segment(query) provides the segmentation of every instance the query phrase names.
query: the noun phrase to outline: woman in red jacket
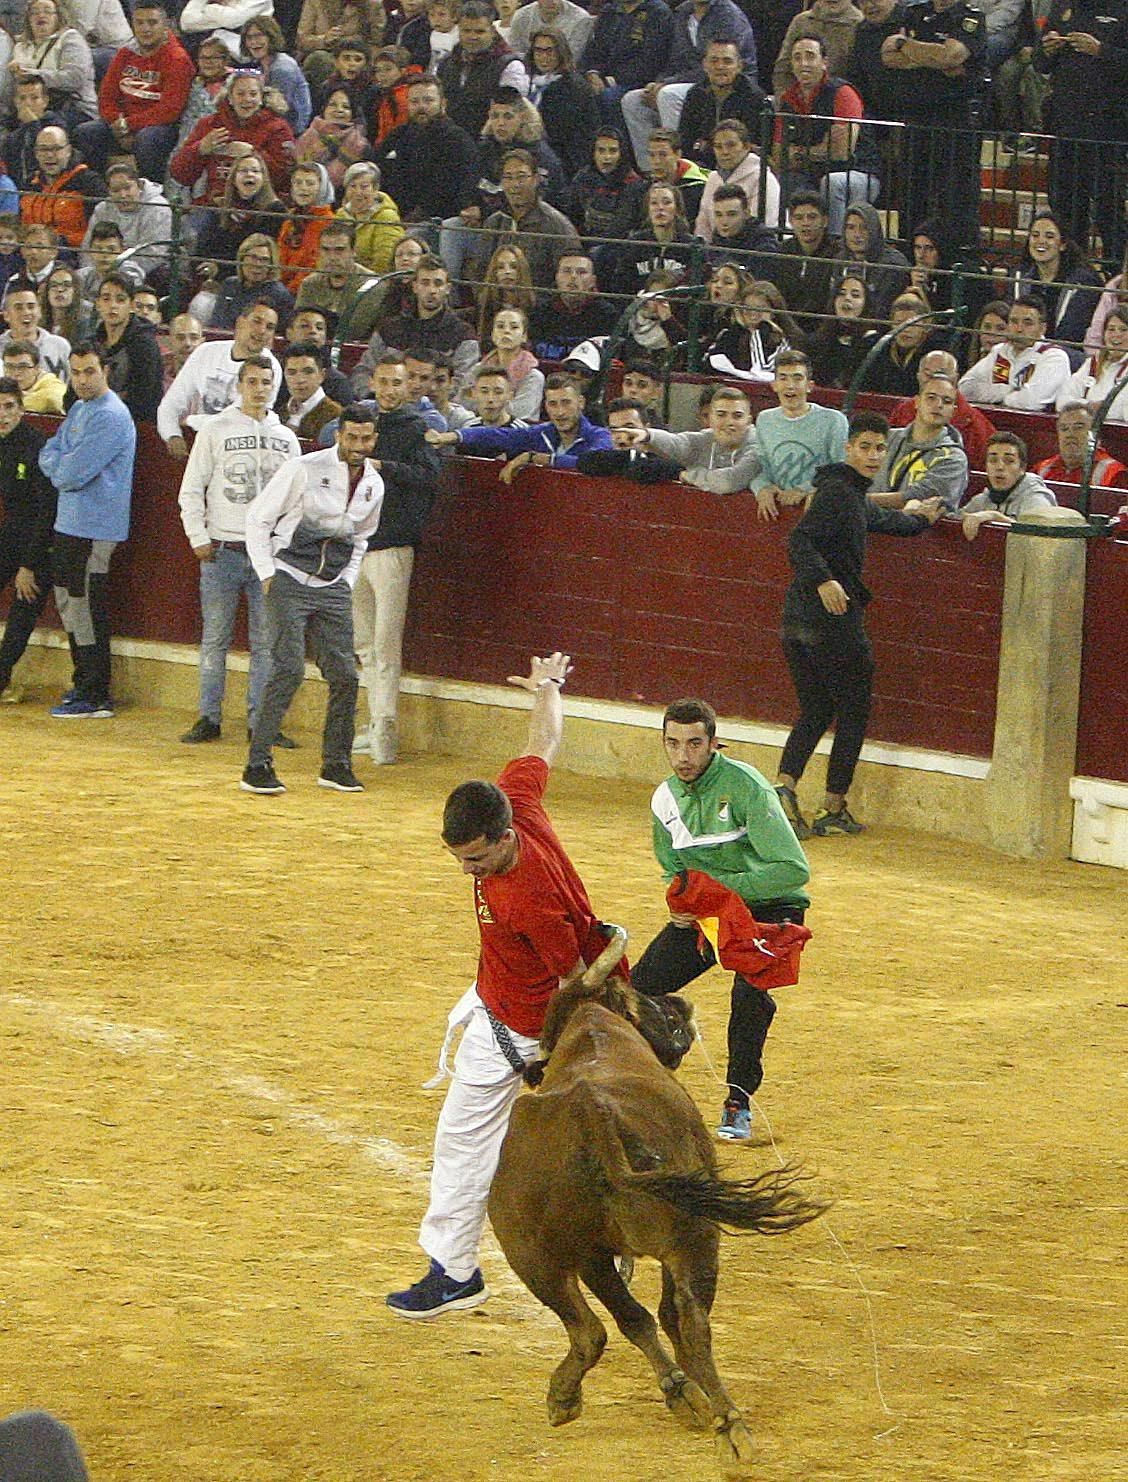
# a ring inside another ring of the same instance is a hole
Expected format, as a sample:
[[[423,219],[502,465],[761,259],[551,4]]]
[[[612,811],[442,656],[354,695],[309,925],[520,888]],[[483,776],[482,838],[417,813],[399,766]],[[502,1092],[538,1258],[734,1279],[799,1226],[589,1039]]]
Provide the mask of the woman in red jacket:
[[[201,119],[183,146],[171,157],[170,172],[175,181],[192,188],[201,177],[205,178],[205,193],[196,203],[199,207],[222,207],[227,177],[236,161],[251,152],[257,152],[266,164],[275,191],[284,197],[288,190],[290,170],[293,162],[294,136],[288,123],[263,105],[263,86],[261,73],[242,70],[234,71],[215,113]]]

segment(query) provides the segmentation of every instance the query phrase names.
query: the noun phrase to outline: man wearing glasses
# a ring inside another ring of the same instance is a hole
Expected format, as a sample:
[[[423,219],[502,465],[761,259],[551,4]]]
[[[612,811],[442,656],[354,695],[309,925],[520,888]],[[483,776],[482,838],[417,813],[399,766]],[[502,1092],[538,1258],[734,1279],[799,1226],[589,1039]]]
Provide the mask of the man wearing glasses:
[[[484,266],[500,246],[517,246],[525,253],[534,285],[544,288],[553,286],[557,262],[567,250],[576,246],[579,240],[575,226],[559,211],[541,200],[536,160],[528,150],[518,147],[507,152],[502,161],[501,184],[506,203],[486,219],[479,247],[479,263]]]

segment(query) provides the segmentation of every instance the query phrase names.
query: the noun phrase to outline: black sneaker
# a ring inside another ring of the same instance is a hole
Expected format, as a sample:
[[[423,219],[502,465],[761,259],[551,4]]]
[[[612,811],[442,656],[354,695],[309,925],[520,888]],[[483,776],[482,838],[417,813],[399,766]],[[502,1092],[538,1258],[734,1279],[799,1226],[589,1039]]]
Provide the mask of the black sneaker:
[[[284,750],[293,750],[298,749],[298,743],[288,736],[283,733],[279,732],[273,743],[274,747]],[[248,727],[247,734],[247,739],[249,743],[253,738],[253,732],[252,728]]]
[[[255,765],[248,764],[243,772],[240,784],[240,788],[249,792],[266,795],[274,795],[283,793],[287,790],[278,777],[271,763]]]
[[[208,742],[221,738],[221,729],[220,725],[206,717],[200,716],[189,731],[180,736],[180,742],[186,744],[199,744]]]
[[[832,812],[822,809],[815,817],[811,826],[813,834],[822,837],[836,832],[853,835],[863,832],[864,826],[854,819],[844,804],[839,810]]]
[[[359,792],[365,790],[363,785],[355,775],[348,763],[338,763],[324,766],[318,780],[318,786],[342,792]]]
[[[811,835],[811,829],[801,813],[798,803],[796,794],[793,789],[781,785],[774,788],[779,799],[784,813],[800,841],[808,839]]]
[[[490,1295],[479,1268],[467,1281],[459,1282],[447,1275],[441,1264],[432,1260],[427,1275],[404,1291],[392,1293],[386,1299],[386,1304],[395,1314],[408,1319],[424,1319],[434,1317],[445,1312],[470,1309],[486,1301]]]

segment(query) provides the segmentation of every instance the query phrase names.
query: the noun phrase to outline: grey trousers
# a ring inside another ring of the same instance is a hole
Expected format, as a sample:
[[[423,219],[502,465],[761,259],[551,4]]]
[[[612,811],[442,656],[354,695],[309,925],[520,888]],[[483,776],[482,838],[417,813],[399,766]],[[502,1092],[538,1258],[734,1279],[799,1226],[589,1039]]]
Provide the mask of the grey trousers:
[[[304,677],[306,633],[312,638],[314,658],[330,689],[322,745],[323,766],[350,763],[355,727],[358,678],[355,656],[351,590],[344,578],[320,588],[302,584],[284,572],[276,572],[264,601],[271,669],[252,735],[248,761],[250,765],[267,764],[287,710]]]

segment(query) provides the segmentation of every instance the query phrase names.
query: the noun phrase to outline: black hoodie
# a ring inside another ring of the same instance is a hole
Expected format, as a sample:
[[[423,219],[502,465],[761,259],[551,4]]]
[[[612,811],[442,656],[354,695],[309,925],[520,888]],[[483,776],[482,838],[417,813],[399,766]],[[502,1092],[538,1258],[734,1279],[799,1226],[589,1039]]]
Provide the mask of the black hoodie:
[[[814,477],[814,495],[809,508],[792,531],[788,543],[789,556],[795,576],[784,600],[783,632],[811,643],[850,626],[862,628],[864,608],[872,598],[862,579],[868,531],[899,535],[917,535],[930,527],[925,517],[877,506],[866,497],[871,483],[847,463],[833,463],[818,469]],[[818,593],[819,585],[837,579],[851,601],[846,613],[838,617],[827,612]]]
[[[426,423],[417,412],[402,408],[391,412],[377,411],[377,438],[373,457],[380,461],[385,490],[379,525],[367,544],[370,550],[375,550],[418,545],[435,496],[440,464],[438,450],[425,441]]]
[[[132,313],[121,338],[112,348],[107,347],[105,327],[99,324],[94,336],[95,341],[105,349],[108,356],[107,375],[110,388],[119,396],[129,410],[135,422],[156,422],[157,409],[163,395],[163,367],[154,325]],[[68,392],[67,407],[73,399]]]
[[[43,433],[22,419],[9,435],[0,437],[0,491],[4,512],[4,527],[14,555],[20,565],[40,574],[46,569],[56,512],[57,496],[55,489],[40,470],[38,458],[45,441]]]

